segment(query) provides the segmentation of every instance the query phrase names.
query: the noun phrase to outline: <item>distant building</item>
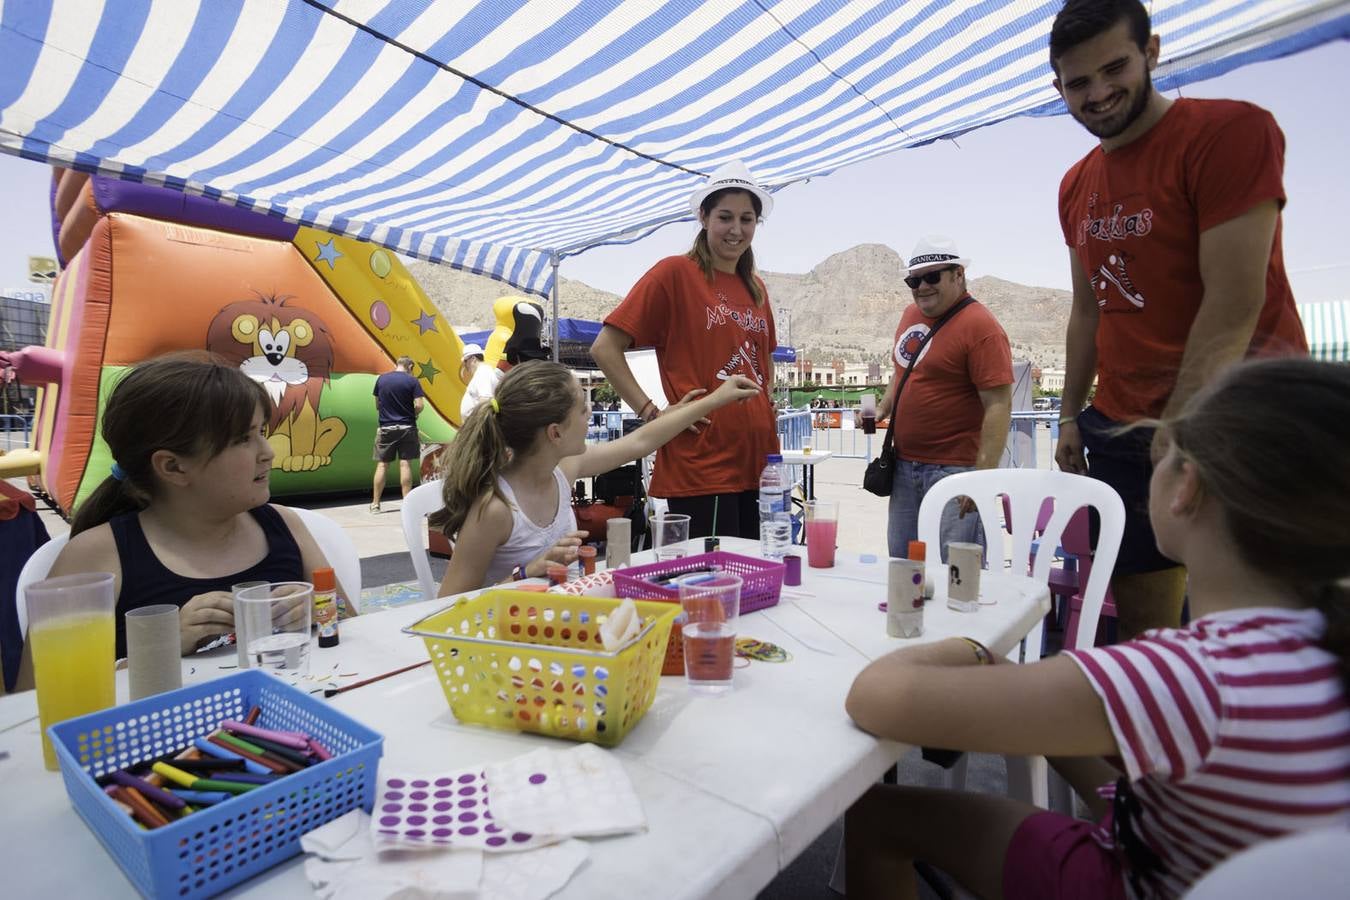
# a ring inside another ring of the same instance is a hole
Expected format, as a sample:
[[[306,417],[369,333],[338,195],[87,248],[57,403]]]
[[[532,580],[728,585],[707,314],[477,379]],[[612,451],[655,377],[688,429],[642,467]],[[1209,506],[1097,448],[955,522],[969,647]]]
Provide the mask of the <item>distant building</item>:
[[[1060,369],[1047,368],[1040,370],[1039,386],[1040,390],[1050,392],[1063,392],[1065,381],[1065,370]]]
[[[10,351],[29,346],[41,346],[45,344],[49,318],[50,306],[43,291],[25,290],[21,291],[7,291],[0,295],[0,351]],[[6,383],[0,376],[0,414],[29,413],[36,403],[36,387],[12,382]]]

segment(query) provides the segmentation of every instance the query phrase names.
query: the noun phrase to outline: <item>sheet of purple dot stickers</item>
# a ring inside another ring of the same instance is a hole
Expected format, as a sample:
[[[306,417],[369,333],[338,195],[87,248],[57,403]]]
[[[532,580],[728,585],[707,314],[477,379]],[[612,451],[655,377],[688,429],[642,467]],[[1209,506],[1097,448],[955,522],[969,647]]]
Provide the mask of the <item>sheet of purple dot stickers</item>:
[[[544,846],[567,838],[625,833],[645,829],[645,817],[622,764],[612,754],[587,743],[566,751],[538,750],[505,762],[435,775],[408,775],[381,771],[370,825],[376,846],[382,848],[473,848],[491,852],[512,852]]]

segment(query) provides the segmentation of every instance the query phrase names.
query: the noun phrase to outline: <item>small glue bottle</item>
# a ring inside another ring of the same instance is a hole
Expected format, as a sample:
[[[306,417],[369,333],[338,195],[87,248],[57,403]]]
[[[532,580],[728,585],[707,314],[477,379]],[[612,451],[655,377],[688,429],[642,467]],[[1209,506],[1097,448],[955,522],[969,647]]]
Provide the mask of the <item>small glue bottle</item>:
[[[907,552],[907,558],[920,563],[926,563],[926,543],[918,540],[911,540],[908,545]],[[930,575],[924,568],[923,587],[923,596],[926,601],[934,597],[934,586]]]
[[[339,644],[338,606],[334,570],[330,568],[319,568],[312,573],[314,618],[318,631],[318,646],[322,648],[332,647]]]

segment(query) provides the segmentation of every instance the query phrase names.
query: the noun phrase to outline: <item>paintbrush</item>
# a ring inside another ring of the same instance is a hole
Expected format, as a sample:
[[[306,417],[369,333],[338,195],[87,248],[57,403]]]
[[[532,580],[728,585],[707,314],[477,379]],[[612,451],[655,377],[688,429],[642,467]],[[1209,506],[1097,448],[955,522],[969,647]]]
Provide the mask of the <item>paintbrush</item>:
[[[350,684],[335,688],[327,688],[324,692],[325,698],[330,698],[344,692],[380,681],[429,664],[431,660],[429,659],[378,675]]]

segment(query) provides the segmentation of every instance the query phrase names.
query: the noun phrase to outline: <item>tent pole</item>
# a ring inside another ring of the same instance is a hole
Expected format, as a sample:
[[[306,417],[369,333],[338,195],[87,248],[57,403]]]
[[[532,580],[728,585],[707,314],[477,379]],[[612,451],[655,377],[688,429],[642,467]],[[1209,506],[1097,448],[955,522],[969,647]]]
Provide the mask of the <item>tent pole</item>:
[[[560,307],[559,294],[560,289],[559,278],[559,268],[560,258],[556,252],[551,255],[551,263],[553,275],[551,340],[552,344],[552,360],[558,363],[560,354],[559,339],[559,311]]]

